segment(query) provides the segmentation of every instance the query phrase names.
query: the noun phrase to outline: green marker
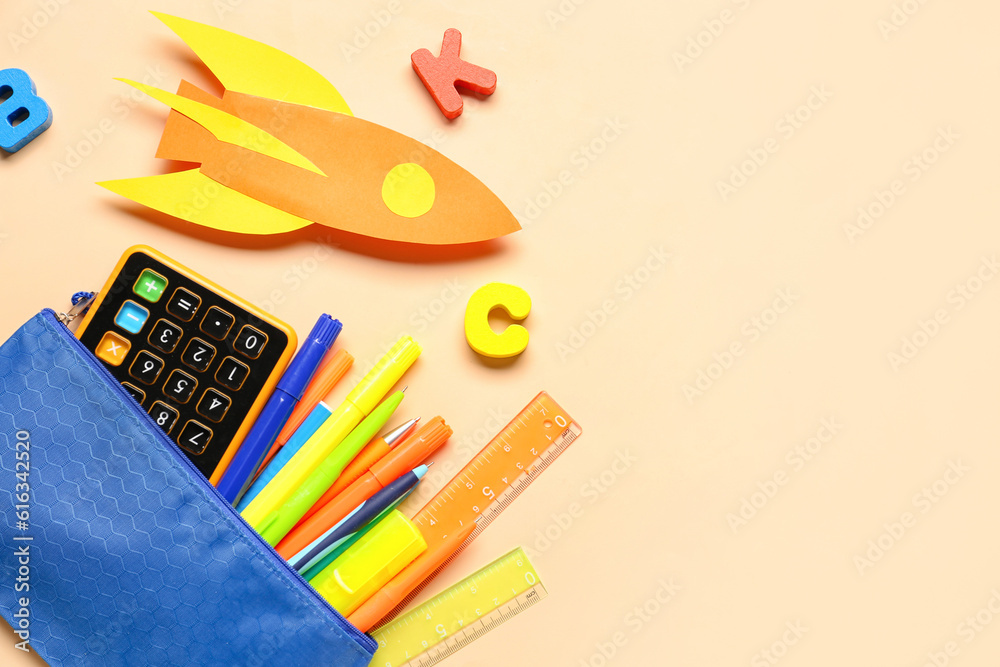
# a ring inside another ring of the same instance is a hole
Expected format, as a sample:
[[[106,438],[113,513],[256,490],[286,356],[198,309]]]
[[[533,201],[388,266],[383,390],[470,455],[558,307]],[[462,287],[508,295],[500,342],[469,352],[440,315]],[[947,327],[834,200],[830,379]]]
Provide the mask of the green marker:
[[[260,534],[272,546],[276,545],[301,519],[305,514],[333,484],[348,464],[388,421],[403,399],[405,389],[392,395],[375,408],[312,472],[302,485],[297,488],[266,526],[261,527]]]

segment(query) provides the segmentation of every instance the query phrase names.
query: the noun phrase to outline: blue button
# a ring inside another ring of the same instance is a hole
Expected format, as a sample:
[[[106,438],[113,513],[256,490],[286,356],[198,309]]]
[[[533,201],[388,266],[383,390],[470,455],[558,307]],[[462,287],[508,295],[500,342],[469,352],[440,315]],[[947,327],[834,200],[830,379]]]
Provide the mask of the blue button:
[[[149,316],[149,311],[132,301],[126,301],[121,308],[115,318],[115,324],[127,331],[133,334],[139,333]]]

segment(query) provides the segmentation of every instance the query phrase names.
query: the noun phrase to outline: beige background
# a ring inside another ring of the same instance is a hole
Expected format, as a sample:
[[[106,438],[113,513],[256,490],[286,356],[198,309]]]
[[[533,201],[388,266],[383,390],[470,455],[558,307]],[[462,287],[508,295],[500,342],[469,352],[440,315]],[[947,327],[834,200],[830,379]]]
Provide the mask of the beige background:
[[[4,338],[43,306],[63,309],[70,292],[99,287],[126,245],[152,244],[305,331],[324,308],[346,323],[340,342],[364,364],[405,331],[424,345],[402,413],[446,416],[457,437],[436,459],[462,462],[461,442],[546,389],[584,426],[584,436],[511,507],[447,573],[448,584],[518,544],[531,547],[550,598],[449,659],[449,664],[922,665],[935,653],[938,664],[986,665],[1000,652],[1000,621],[987,606],[1000,588],[996,425],[1000,280],[995,280],[998,231],[997,4],[988,2],[721,0],[709,2],[347,2],[235,0],[161,2],[149,7],[230,29],[291,52],[333,81],[358,115],[424,141],[441,130],[440,150],[486,182],[515,212],[526,228],[479,254],[379,252],[316,228],[283,237],[256,239],[204,235],[126,204],[93,182],[155,173],[165,167],[153,157],[167,111],[149,100],[130,106],[118,77],[151,80],[171,91],[182,77],[213,86],[185,47],[137,1],[67,2],[49,19],[40,0],[4,1],[0,64],[27,69],[56,114],[52,128],[17,155],[1,159],[0,263],[4,287],[0,334]],[[521,284],[533,297],[530,349],[510,365],[483,364],[462,340],[463,305],[474,289],[490,280]],[[498,72],[498,91],[448,124],[409,67],[409,53],[422,46],[436,51],[448,26],[464,32],[464,57]],[[360,29],[390,7],[398,10],[360,52],[344,55]],[[60,179],[56,166],[81,144],[90,155]],[[865,228],[852,229],[861,206],[879,214],[879,196],[889,205]],[[3,635],[0,661],[31,665]],[[664,583],[681,589],[663,604]]]

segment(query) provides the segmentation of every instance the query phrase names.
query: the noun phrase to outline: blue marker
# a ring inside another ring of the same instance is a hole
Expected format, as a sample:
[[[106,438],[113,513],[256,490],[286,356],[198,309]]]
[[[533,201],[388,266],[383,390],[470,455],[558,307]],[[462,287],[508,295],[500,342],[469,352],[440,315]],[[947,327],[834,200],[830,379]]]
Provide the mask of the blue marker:
[[[298,428],[252,483],[236,505],[237,511],[241,512],[259,493],[326,420],[332,413],[332,409],[321,400]]]
[[[282,376],[275,389],[217,486],[219,492],[232,504],[236,504],[248,488],[255,472],[299,401],[325,355],[342,329],[341,323],[327,314],[322,314],[317,322]]]

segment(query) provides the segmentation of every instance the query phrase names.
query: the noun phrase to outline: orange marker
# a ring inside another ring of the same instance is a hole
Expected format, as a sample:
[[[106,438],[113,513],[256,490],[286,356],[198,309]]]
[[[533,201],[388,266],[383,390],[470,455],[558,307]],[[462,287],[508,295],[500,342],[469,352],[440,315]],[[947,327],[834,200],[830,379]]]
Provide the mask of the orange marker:
[[[346,350],[341,349],[328,355],[307,388],[301,400],[278,435],[274,443],[258,469],[263,470],[277,452],[289,439],[320,401],[324,399],[333,388],[352,366],[354,359]]]
[[[347,617],[349,621],[362,632],[367,632],[383,618],[389,615],[398,607],[402,606],[410,592],[445,566],[477,527],[474,522],[460,529],[443,541],[436,544],[432,551],[426,551]]]
[[[330,500],[346,489],[373,466],[377,462],[390,453],[393,447],[404,442],[419,420],[419,418],[409,421],[382,437],[375,438],[363,448],[345,469],[335,483],[303,517],[307,519]]]
[[[400,476],[412,470],[443,444],[453,432],[440,416],[433,418],[412,437],[406,440],[373,466],[345,490],[324,505],[317,504],[320,508],[311,516],[301,521],[276,545],[275,549],[286,560],[306,547],[343,518],[353,509]]]

